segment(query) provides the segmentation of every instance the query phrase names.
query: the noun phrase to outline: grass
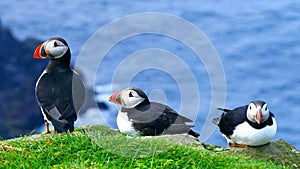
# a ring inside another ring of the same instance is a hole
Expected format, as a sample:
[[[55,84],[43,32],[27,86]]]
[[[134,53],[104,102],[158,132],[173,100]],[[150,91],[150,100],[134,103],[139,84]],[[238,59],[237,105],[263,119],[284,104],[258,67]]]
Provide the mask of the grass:
[[[180,145],[162,140],[154,139],[144,139],[140,137],[129,137],[108,128],[101,126],[94,126],[85,129],[85,132],[79,129],[75,135],[67,133],[63,134],[52,134],[45,136],[39,136],[33,139],[31,135],[12,140],[0,142],[0,168],[142,168],[188,168],[190,169],[197,168],[284,168],[282,166],[269,162],[246,158],[241,155],[226,155],[216,152],[205,150],[198,150],[195,146],[187,145]]]

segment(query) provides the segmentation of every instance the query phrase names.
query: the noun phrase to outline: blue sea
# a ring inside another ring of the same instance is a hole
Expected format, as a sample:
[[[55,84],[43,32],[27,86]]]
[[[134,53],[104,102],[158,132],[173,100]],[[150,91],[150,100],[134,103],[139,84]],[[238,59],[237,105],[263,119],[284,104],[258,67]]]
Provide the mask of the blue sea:
[[[90,70],[95,76],[94,82],[88,82],[87,86],[94,88],[96,93],[95,97],[98,101],[105,102],[110,108],[106,111],[101,111],[100,119],[116,129],[115,119],[118,108],[109,103],[107,99],[111,93],[125,86],[135,86],[143,89],[150,97],[152,101],[164,102],[177,111],[195,120],[194,130],[201,132],[209,125],[207,120],[212,115],[217,115],[221,113],[212,109],[221,106],[232,108],[245,105],[252,100],[258,99],[266,101],[271,112],[275,115],[278,125],[278,130],[274,139],[282,138],[300,149],[300,116],[298,112],[300,100],[300,1],[242,1],[238,2],[213,0],[214,1],[175,1],[171,0],[163,1],[95,1],[91,0],[81,1],[70,1],[46,0],[42,2],[37,0],[27,1],[10,0],[0,2],[0,15],[2,24],[10,28],[16,38],[23,39],[30,37],[46,40],[54,36],[60,36],[66,39],[72,51],[72,64],[76,67]],[[226,140],[220,135],[218,128],[212,127],[206,142],[226,147]],[[105,28],[110,28],[106,37],[100,35],[93,54],[83,59],[86,60],[80,66],[79,58],[85,57],[85,51],[91,44],[98,34],[105,32]],[[80,124],[90,124],[95,123],[95,116],[84,115]],[[182,39],[169,36],[174,29],[183,34]],[[196,36],[189,38],[195,28],[199,30],[198,35],[204,35],[198,40]],[[149,14],[158,14],[162,16],[146,18],[140,17],[144,13]],[[143,31],[136,28],[151,29],[159,24],[159,31]],[[130,22],[122,22],[135,16],[138,27]],[[125,35],[136,29],[142,33],[129,36]],[[220,71],[220,78],[214,82],[214,72]],[[218,58],[212,64],[204,60],[208,58]],[[163,16],[168,16],[175,21],[169,24]],[[200,46],[205,43],[199,55],[196,50],[198,45]],[[211,105],[213,97],[217,98],[217,105]],[[192,26],[189,30],[183,28],[187,25]],[[123,37],[116,39],[118,35],[123,33]],[[206,53],[206,51],[215,51],[215,53]],[[110,42],[117,42],[110,46]],[[91,68],[96,64],[96,69]],[[196,44],[195,48],[190,44]]]

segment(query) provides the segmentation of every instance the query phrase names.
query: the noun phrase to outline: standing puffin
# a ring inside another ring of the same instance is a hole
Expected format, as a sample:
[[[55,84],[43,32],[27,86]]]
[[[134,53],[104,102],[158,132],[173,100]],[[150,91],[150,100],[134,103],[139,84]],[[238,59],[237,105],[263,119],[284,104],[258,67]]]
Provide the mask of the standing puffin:
[[[49,127],[49,123],[53,125],[56,132],[60,133],[69,131],[70,132],[74,132],[74,121],[76,121],[80,108],[84,102],[85,96],[85,88],[83,82],[77,73],[72,70],[70,66],[71,53],[67,43],[64,39],[57,37],[48,40],[37,47],[34,53],[34,58],[44,59],[49,58],[50,60],[46,68],[39,78],[36,84],[35,92],[37,101],[40,107],[45,120],[46,130],[43,134],[50,133]]]
[[[269,110],[266,102],[258,100],[250,101],[250,104],[230,110],[221,108],[218,108],[218,110],[224,111],[220,118],[215,118],[212,122],[219,126],[220,131],[227,140],[229,146],[234,147],[261,146],[269,143],[271,139],[275,136],[277,128],[277,124],[273,114]]]
[[[178,134],[187,133],[197,138],[199,134],[190,129],[194,126],[185,123],[192,123],[192,120],[181,115],[180,115],[171,108],[166,105],[160,103],[154,102],[150,102],[148,98],[144,92],[140,89],[136,88],[128,88],[121,91],[117,92],[110,96],[109,100],[117,105],[121,105],[122,107],[119,111],[117,118],[117,125],[120,131],[127,134],[134,135],[149,136],[153,136],[163,134]]]

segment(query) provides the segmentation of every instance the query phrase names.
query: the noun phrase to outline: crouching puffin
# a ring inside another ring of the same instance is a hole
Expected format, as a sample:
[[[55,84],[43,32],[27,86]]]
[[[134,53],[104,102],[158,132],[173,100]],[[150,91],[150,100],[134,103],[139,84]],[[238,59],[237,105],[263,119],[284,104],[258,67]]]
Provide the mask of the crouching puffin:
[[[50,60],[46,68],[39,78],[36,84],[35,92],[37,101],[40,107],[45,120],[46,130],[43,134],[50,133],[49,127],[49,123],[53,125],[56,132],[60,133],[69,131],[70,132],[74,132],[74,121],[76,121],[78,112],[84,101],[85,97],[85,88],[83,82],[78,74],[70,68],[70,62],[71,56],[70,49],[67,43],[64,39],[57,37],[48,40],[37,47],[34,53],[34,58],[42,59],[49,58]]]
[[[160,103],[154,102],[150,102],[148,98],[144,92],[140,89],[136,88],[129,88],[121,91],[117,92],[110,96],[109,101],[122,106],[118,113],[117,118],[117,125],[120,131],[127,134],[134,135],[149,136],[153,136],[163,134],[178,134],[187,133],[197,138],[199,134],[190,129],[194,126],[185,123],[192,123],[192,120],[181,115],[180,115],[171,108],[166,105]]]
[[[269,110],[266,102],[258,100],[250,101],[250,104],[230,110],[221,108],[217,109],[224,112],[221,117],[213,119],[213,123],[219,126],[220,131],[227,140],[229,146],[234,147],[260,146],[261,146],[269,143],[271,139],[275,136],[277,128],[277,124],[273,114]]]

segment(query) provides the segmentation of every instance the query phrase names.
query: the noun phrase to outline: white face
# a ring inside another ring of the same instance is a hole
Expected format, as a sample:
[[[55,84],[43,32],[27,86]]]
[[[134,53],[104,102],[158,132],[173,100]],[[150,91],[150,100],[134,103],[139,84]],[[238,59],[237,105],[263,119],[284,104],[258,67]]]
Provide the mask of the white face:
[[[259,105],[257,105],[253,103],[250,103],[247,110],[247,118],[251,121],[255,123],[258,123],[259,124],[265,121],[269,118],[269,112],[266,102],[262,107]]]
[[[60,41],[58,40],[51,40],[46,42],[45,41],[44,48],[45,46],[45,50],[48,56],[49,55],[50,55],[55,58],[59,58],[63,56],[66,52],[68,50],[68,46],[67,46]]]
[[[120,94],[120,99],[123,107],[128,108],[133,108],[145,100],[145,98],[144,98],[140,96],[139,96],[137,92],[131,89],[127,89],[123,90]]]

